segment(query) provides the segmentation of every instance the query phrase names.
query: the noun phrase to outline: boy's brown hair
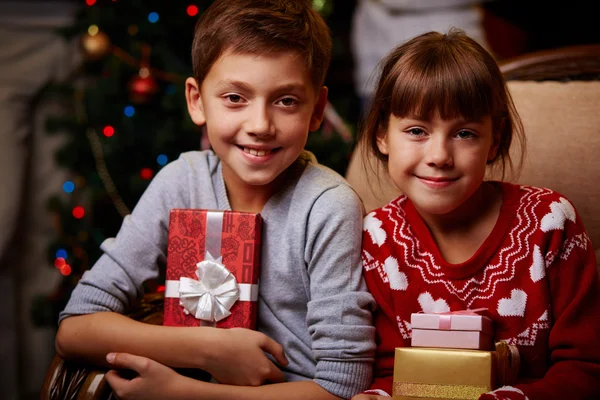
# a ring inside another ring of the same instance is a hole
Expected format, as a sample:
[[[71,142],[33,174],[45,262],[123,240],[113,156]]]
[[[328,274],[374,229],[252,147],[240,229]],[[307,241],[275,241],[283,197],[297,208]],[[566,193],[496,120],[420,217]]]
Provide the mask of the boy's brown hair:
[[[364,145],[363,150],[374,153],[379,160],[386,163],[388,158],[378,150],[377,135],[383,130],[387,130],[390,116],[429,119],[437,112],[442,119],[462,117],[468,120],[477,120],[485,116],[491,116],[497,149],[495,158],[488,164],[499,164],[502,178],[507,166],[514,172],[518,172],[522,163],[525,139],[522,124],[495,59],[485,49],[459,29],[452,29],[446,34],[431,32],[420,35],[395,48],[382,61],[381,75],[367,115],[359,134],[359,141]],[[521,153],[515,169],[508,151],[514,138],[520,142]]]
[[[314,10],[310,0],[216,0],[202,15],[196,25],[192,51],[193,75],[200,86],[210,68],[226,50],[235,53],[268,54],[285,51],[294,51],[298,53],[310,74],[312,82],[317,92],[324,82],[331,58],[331,38],[329,30],[325,22],[318,12]]]

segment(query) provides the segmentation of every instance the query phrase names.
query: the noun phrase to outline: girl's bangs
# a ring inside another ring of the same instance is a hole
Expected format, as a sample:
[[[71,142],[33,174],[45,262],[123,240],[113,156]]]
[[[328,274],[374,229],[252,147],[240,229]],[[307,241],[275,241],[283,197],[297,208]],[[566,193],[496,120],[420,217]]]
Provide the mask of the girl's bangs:
[[[478,120],[487,115],[491,115],[494,108],[491,77],[484,67],[479,70],[473,64],[461,63],[454,59],[446,60],[433,60],[429,59],[422,62],[415,62],[410,66],[404,65],[401,70],[396,71],[397,75],[391,95],[391,114],[397,117],[408,117],[423,120],[431,119],[437,112],[442,119],[451,119],[462,118],[473,121]]]

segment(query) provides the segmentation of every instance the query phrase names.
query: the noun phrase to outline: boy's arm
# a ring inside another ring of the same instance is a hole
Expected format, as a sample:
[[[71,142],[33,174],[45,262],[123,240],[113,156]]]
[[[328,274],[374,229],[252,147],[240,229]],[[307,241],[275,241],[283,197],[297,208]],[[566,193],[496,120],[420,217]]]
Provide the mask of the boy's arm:
[[[360,255],[362,233],[362,206],[356,193],[347,185],[340,185],[326,191],[315,201],[310,213],[306,233],[307,240],[304,254],[310,286],[310,290],[306,321],[308,330],[312,340],[312,350],[317,363],[314,381],[329,392],[343,398],[348,398],[368,387],[372,378],[372,366],[375,348],[375,330],[372,324],[372,311],[376,307],[372,296],[367,290],[362,274],[362,266]]]
[[[106,354],[113,352],[125,352],[145,356],[166,365],[183,368],[198,368],[209,372],[218,381],[241,385],[258,385],[267,381],[280,382],[284,380],[283,373],[265,356],[265,352],[271,354],[282,366],[287,364],[282,347],[262,333],[245,329],[222,329],[207,327],[169,327],[146,324],[136,321],[117,313],[103,312],[68,318],[64,320],[59,328],[56,341],[58,354],[65,358],[83,360],[100,365],[109,366],[105,360]]]
[[[248,331],[248,339],[233,340],[236,332],[219,332],[217,341],[216,331],[195,328],[191,329],[151,326],[136,322],[122,315],[142,296],[144,282],[159,277],[159,266],[166,263],[169,216],[170,208],[189,208],[198,203],[211,208],[211,202],[197,200],[193,205],[190,199],[198,194],[190,191],[189,180],[203,188],[212,185],[207,165],[202,166],[202,155],[194,158],[184,156],[163,168],[152,181],[130,216],[125,217],[123,224],[116,238],[107,240],[101,246],[104,253],[91,270],[86,271],[71,295],[69,302],[61,315],[61,321],[57,337],[57,350],[63,357],[104,364],[104,356],[111,351],[124,351],[155,358],[169,365],[203,368],[224,381],[239,384],[257,384],[274,377],[275,366],[266,358],[263,349],[271,352],[279,362],[286,362],[279,346],[261,333]],[[216,357],[226,359],[235,347],[244,355],[249,355],[259,364],[251,365],[237,362],[231,363],[234,367],[227,371],[216,362]],[[282,374],[278,371],[276,380],[282,379]]]
[[[177,373],[170,368],[150,359],[129,354],[120,353],[111,355],[110,365],[115,368],[106,374],[106,378],[116,395],[123,400],[143,399],[148,400],[161,400],[166,398],[174,400],[193,400],[197,399],[210,400],[227,400],[231,399],[242,400],[336,400],[340,398],[331,394],[313,381],[306,381],[268,384],[261,386],[243,386],[219,384],[200,381],[185,377]],[[127,379],[120,376],[118,370],[126,369],[134,371],[137,376]]]

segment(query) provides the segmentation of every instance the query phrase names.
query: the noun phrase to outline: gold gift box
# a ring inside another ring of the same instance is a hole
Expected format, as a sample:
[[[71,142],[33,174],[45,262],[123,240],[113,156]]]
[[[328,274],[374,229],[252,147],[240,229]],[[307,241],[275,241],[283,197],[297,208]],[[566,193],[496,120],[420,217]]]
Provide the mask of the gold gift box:
[[[499,354],[504,358],[507,352],[437,348],[407,348],[396,348],[395,353],[393,395],[393,399],[397,400],[420,399],[478,399],[480,395],[492,390],[497,387],[497,366],[506,364],[498,360]]]

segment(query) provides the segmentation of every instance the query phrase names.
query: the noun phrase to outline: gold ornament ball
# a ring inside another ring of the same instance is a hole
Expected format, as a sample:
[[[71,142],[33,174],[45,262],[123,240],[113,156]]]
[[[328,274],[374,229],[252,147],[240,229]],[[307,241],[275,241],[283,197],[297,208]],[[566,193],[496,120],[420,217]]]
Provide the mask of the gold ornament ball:
[[[95,35],[91,35],[88,33],[84,34],[81,39],[81,45],[84,55],[87,60],[94,61],[99,60],[106,56],[110,51],[111,46],[109,37],[104,33],[102,31],[98,31]]]

